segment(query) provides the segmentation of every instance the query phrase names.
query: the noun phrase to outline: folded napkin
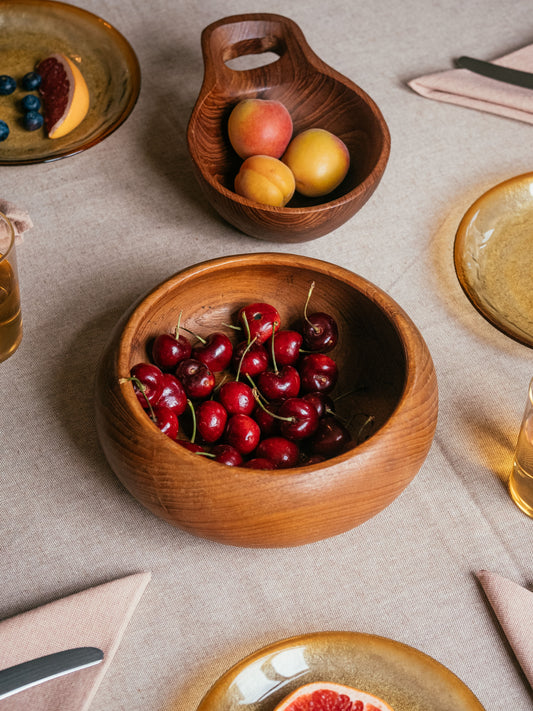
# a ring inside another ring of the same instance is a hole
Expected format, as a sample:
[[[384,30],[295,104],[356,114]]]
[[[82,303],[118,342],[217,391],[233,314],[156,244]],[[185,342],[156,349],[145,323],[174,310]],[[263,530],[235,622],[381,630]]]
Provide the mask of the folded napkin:
[[[533,90],[512,85],[476,74],[466,69],[452,69],[419,77],[408,82],[409,86],[416,92],[428,98],[471,108],[523,121],[529,123],[533,123]],[[496,64],[533,73],[533,44],[491,61]]]
[[[477,576],[515,655],[531,686],[533,687],[533,593],[513,582],[492,572],[481,570]]]
[[[151,577],[151,573],[138,573],[94,587],[58,600],[0,622],[0,670],[32,659],[68,648],[84,646],[99,647],[104,653],[104,661],[98,664],[48,681],[20,692],[0,701],[0,711],[84,711],[88,708],[113,658],[128,623]]]
[[[33,227],[33,223],[28,213],[7,200],[0,199],[0,210],[12,223],[15,235],[15,243],[21,242],[23,238],[23,233]]]

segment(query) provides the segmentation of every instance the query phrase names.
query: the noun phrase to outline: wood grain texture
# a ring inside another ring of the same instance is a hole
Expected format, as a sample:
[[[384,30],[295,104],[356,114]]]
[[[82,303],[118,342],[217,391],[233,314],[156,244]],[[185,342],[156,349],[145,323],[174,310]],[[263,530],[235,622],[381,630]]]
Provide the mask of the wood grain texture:
[[[100,441],[112,469],[133,496],[156,515],[194,535],[232,545],[251,547],[276,547],[300,545],[342,533],[362,523],[391,503],[406,487],[422,465],[432,441],[437,421],[437,384],[432,360],[423,338],[405,312],[390,297],[370,282],[340,267],[319,260],[290,254],[261,253],[224,257],[199,264],[178,273],[137,302],[116,327],[98,368],[96,392],[97,427]],[[338,401],[339,415],[352,418],[357,428],[357,413],[366,412],[376,416],[376,429],[370,438],[341,455],[320,464],[287,470],[267,471],[228,467],[187,451],[159,431],[139,405],[130,383],[119,383],[136,363],[148,359],[151,340],[162,331],[173,331],[181,311],[183,326],[204,335],[232,321],[239,306],[261,299],[276,305],[286,326],[300,319],[311,281],[316,282],[312,309],[327,311],[338,320],[341,337],[331,356],[338,362],[340,377],[337,392],[353,394]]]
[[[204,66],[203,84],[189,121],[187,136],[194,172],[208,200],[222,217],[241,231],[259,239],[287,243],[307,241],[329,233],[351,218],[368,200],[381,180],[390,153],[390,135],[382,114],[371,98],[356,84],[324,63],[309,47],[299,27],[290,19],[275,14],[245,14],[225,18],[206,27],[201,38]],[[264,206],[237,195],[232,185],[241,161],[233,150],[227,136],[227,120],[234,106],[244,98],[274,99],[284,103],[293,118],[294,134],[311,127],[325,128],[345,141],[350,153],[351,165],[347,177],[337,189],[324,198],[306,198],[297,194],[284,208]],[[276,61],[262,66],[236,70],[226,64],[237,58],[267,52],[277,57]]]

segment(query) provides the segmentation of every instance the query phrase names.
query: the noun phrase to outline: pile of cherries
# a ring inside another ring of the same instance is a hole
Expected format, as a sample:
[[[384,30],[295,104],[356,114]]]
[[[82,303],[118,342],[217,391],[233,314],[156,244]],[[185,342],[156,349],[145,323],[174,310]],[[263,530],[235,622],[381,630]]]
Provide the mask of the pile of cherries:
[[[337,382],[338,372],[336,361],[327,354],[337,345],[338,328],[333,316],[323,312],[307,313],[307,307],[315,283],[310,287],[299,330],[282,329],[279,311],[268,303],[251,303],[238,311],[237,324],[230,327],[244,336],[235,346],[223,331],[212,332],[205,338],[195,333],[193,341],[181,332],[179,321],[174,333],[160,333],[151,344],[151,362],[140,362],[131,369],[130,377],[121,379],[132,383],[139,402],[161,431],[188,449],[225,464],[260,469],[288,468],[322,461],[343,452],[352,442],[351,434],[336,414],[331,394]]]

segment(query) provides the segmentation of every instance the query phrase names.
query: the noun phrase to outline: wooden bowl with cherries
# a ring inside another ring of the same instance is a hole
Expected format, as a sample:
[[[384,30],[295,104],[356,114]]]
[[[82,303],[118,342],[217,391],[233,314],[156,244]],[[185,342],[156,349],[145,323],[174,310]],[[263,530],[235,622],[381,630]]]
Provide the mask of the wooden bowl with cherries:
[[[224,18],[204,28],[201,39],[204,67],[203,83],[189,121],[187,139],[195,175],[210,204],[225,220],[244,233],[263,240],[286,243],[308,241],[322,236],[338,228],[359,211],[371,196],[382,178],[390,153],[390,137],[387,125],[377,105],[358,85],[323,62],[309,47],[301,30],[292,20],[276,14],[245,14]],[[334,135],[345,144],[350,158],[348,171],[341,183],[325,195],[300,194],[298,187],[290,201],[282,206],[264,204],[236,192],[235,179],[242,164],[242,156],[235,151],[228,134],[228,119],[238,102],[251,99],[280,102],[292,117],[294,138],[308,129],[322,129]],[[239,63],[248,61],[253,65],[241,68]],[[259,65],[265,58],[274,60]]]
[[[376,285],[341,267],[316,259],[288,254],[260,253],[222,257],[186,268],[153,289],[126,313],[112,334],[98,368],[96,392],[96,420],[100,442],[112,470],[132,495],[155,515],[196,536],[231,545],[247,547],[295,547],[348,531],[380,512],[402,492],[419,470],[430,448],[436,426],[438,402],[435,368],[422,336],[403,309]],[[158,415],[162,394],[148,408],[149,382],[134,378],[138,365],[150,365],[179,381],[186,393],[186,406],[180,405],[179,432],[166,430]],[[160,346],[172,337],[177,343],[183,335],[193,349],[171,363]],[[211,390],[199,392],[190,374],[212,372]],[[231,355],[214,348],[206,355],[215,333],[231,342]],[[226,418],[214,439],[210,412],[226,409]],[[254,402],[232,400],[230,392],[245,384]],[[235,448],[241,460],[224,459]],[[254,359],[244,359],[254,352],[260,357],[258,370]],[[253,436],[241,431],[241,425],[251,428]],[[297,388],[290,377],[298,372]],[[261,349],[268,354],[261,366]],[[289,344],[296,337],[296,352]]]

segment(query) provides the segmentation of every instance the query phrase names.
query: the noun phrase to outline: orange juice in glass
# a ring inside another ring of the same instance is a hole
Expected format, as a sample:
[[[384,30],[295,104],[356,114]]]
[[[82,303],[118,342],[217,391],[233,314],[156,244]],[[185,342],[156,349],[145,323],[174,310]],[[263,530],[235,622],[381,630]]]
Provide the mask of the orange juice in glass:
[[[15,246],[15,235],[12,223],[4,214],[0,212],[0,362],[6,360],[18,347],[22,338],[22,320],[20,306],[20,295]]]

